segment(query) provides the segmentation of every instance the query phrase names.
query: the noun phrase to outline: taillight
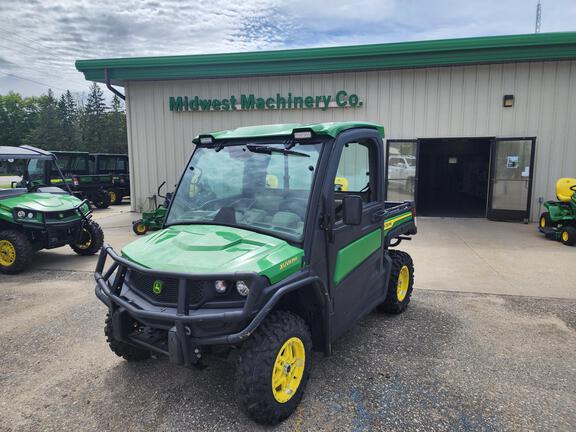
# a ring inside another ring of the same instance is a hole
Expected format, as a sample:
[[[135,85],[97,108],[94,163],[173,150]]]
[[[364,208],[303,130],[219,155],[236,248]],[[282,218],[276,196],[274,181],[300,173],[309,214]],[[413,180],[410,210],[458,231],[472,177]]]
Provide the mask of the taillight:
[[[72,176],[72,181],[74,186],[79,186],[79,180],[77,176]]]
[[[120,177],[120,183],[125,183],[125,178],[122,174]]]
[[[412,215],[415,219],[416,217],[416,210],[414,207],[412,210]]]

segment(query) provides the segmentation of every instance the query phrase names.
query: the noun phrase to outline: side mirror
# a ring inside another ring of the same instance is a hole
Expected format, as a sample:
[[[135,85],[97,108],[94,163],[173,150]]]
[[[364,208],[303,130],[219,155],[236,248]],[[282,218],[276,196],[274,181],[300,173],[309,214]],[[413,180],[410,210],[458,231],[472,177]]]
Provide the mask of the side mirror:
[[[343,220],[344,224],[349,225],[360,225],[362,221],[362,212],[363,202],[361,197],[356,195],[348,195],[343,198]]]

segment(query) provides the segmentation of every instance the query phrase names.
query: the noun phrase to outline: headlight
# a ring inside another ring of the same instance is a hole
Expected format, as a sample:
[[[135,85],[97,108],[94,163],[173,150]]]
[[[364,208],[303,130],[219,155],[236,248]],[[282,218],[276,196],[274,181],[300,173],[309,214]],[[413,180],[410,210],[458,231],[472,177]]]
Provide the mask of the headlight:
[[[26,216],[26,214],[24,210],[18,210],[16,214],[18,218],[25,218]]]
[[[241,280],[236,282],[236,288],[238,292],[241,296],[246,297],[249,293],[249,288],[245,281],[244,281]]]
[[[34,218],[34,214],[31,212],[30,211],[27,215],[28,219],[32,219]]]
[[[227,285],[225,281],[223,280],[216,280],[214,286],[215,289],[217,293],[221,294],[225,293],[227,289]]]

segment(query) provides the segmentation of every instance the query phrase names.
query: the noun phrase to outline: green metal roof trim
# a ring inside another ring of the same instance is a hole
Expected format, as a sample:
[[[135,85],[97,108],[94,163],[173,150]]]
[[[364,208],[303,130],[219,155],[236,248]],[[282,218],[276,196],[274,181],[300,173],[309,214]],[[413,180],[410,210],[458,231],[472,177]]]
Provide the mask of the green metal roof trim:
[[[292,135],[294,129],[311,129],[315,134],[335,137],[343,131],[355,128],[367,128],[376,129],[382,138],[384,135],[384,127],[375,123],[367,122],[349,121],[351,122],[332,122],[312,124],[282,124],[262,125],[242,127],[236,129],[213,132],[205,135],[210,135],[217,140],[226,140],[246,138],[275,137],[286,137]],[[194,138],[193,142],[198,143],[199,137]]]
[[[274,75],[339,72],[365,70],[510,62],[576,59],[576,32],[497,36],[353,46],[236,53],[178,56],[85,60],[76,60],[76,68],[84,74],[87,80],[104,82],[104,68],[109,68],[110,80],[115,84],[133,80],[157,80]]]

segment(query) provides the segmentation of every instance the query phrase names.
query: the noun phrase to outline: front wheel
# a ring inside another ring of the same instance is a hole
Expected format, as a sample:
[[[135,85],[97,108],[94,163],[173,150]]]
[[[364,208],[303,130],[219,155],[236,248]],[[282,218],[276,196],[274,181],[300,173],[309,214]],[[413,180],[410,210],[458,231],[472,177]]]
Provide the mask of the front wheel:
[[[86,256],[96,254],[101,248],[104,241],[104,235],[100,226],[92,220],[83,224],[79,237],[78,243],[71,244],[70,246],[77,254]]]
[[[539,222],[539,226],[542,230],[543,229],[554,226],[554,225],[551,219],[550,214],[549,212],[543,212],[540,217]]]
[[[147,360],[151,355],[150,351],[145,350],[125,343],[117,340],[114,335],[112,320],[109,312],[106,317],[104,332],[109,347],[113,353],[129,362]]]
[[[0,231],[0,273],[9,274],[16,274],[22,272],[31,260],[33,253],[32,245],[24,234],[18,231],[12,230],[7,230],[3,231]]]
[[[244,412],[255,421],[262,424],[274,425],[281,422],[290,416],[299,404],[309,377],[312,355],[312,344],[310,331],[304,320],[299,316],[287,311],[277,311],[272,313],[241,348],[236,379],[236,392]]]
[[[562,228],[560,235],[561,242],[565,245],[570,246],[572,246],[576,244],[576,228],[575,228],[571,226],[567,226]]]
[[[393,250],[389,252],[392,262],[392,266],[386,299],[379,309],[386,313],[397,314],[404,312],[408,306],[413,289],[414,277],[414,268],[412,259],[408,253],[400,251]]]
[[[108,192],[110,199],[110,203],[113,205],[118,205],[122,203],[123,197],[122,193],[118,190],[109,190]]]
[[[142,219],[141,219],[134,221],[132,224],[132,228],[133,232],[137,235],[143,235],[147,233],[149,229],[150,228],[146,225],[145,225]]]

